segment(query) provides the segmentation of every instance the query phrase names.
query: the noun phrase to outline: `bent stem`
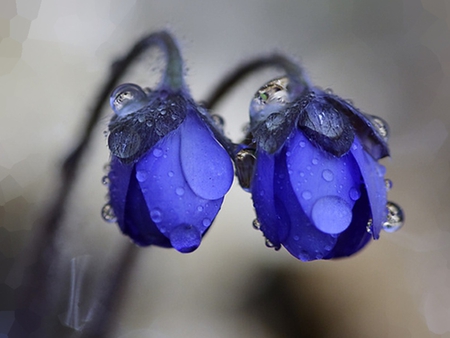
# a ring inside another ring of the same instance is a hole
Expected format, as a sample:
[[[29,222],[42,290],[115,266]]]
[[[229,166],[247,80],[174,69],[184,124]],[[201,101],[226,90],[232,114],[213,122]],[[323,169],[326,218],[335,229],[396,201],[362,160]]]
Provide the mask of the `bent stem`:
[[[274,54],[268,56],[256,58],[247,62],[236,68],[217,85],[212,91],[208,98],[204,102],[204,106],[209,110],[211,110],[222,100],[229,90],[252,74],[265,68],[279,68],[283,69],[289,79],[289,91],[294,97],[303,93],[306,89],[310,87],[301,67],[281,54]]]
[[[81,160],[89,145],[94,128],[100,118],[104,105],[108,100],[109,96],[120,80],[130,68],[147,49],[156,46],[162,49],[166,55],[167,63],[161,85],[176,91],[183,89],[183,64],[179,50],[174,40],[168,32],[160,31],[149,35],[137,42],[127,55],[113,63],[108,79],[104,83],[94,101],[80,139],[78,144],[65,160],[61,168],[61,181],[52,203],[37,228],[38,232],[33,240],[32,246],[28,253],[29,265],[24,276],[22,291],[18,294],[18,310],[34,308],[40,315],[51,315],[52,305],[55,301],[52,297],[52,289],[48,287],[48,274],[52,265],[57,261],[58,253],[56,242],[58,233],[68,199],[76,181]],[[18,321],[13,324],[19,331],[24,324]],[[116,273],[117,278],[128,278],[125,274]],[[118,285],[125,285],[125,282],[110,281]],[[35,309],[36,304],[40,304],[40,309]],[[119,272],[121,268],[120,264],[116,268]],[[100,320],[103,326],[105,321]]]

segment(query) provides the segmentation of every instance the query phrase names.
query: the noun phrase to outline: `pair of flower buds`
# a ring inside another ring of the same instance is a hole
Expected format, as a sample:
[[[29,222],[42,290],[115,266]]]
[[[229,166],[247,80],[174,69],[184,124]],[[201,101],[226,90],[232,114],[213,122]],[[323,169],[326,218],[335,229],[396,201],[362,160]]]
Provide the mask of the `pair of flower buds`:
[[[162,81],[154,90],[144,89],[134,84],[122,84],[113,91],[110,101],[114,114],[109,124],[108,146],[111,152],[111,160],[108,173],[109,199],[102,212],[105,219],[118,223],[121,230],[140,246],[172,247],[183,253],[191,252],[197,248],[219,211],[225,195],[231,187],[235,172],[241,186],[251,194],[257,217],[253,224],[266,237],[266,245],[278,249],[283,246],[295,257],[304,261],[349,256],[359,251],[372,239],[378,239],[381,228],[391,233],[403,225],[402,209],[385,198],[392,183],[384,178],[385,170],[377,161],[388,155],[388,125],[380,118],[361,113],[349,102],[310,84],[303,76],[300,67],[287,64],[285,76],[267,83],[257,91],[250,105],[250,121],[248,133],[241,144],[234,144],[224,135],[222,121],[192,99],[184,82],[182,62],[176,45],[168,33],[156,33],[156,43],[166,51],[167,65]]]

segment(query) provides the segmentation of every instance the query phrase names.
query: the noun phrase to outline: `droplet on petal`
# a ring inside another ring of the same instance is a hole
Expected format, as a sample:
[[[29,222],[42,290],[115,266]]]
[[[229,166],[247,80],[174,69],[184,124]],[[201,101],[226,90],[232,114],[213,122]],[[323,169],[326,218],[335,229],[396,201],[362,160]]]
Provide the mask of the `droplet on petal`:
[[[404,222],[404,216],[403,211],[400,206],[399,206],[395,203],[388,201],[386,206],[387,210],[387,218],[386,222],[383,223],[382,227],[384,231],[389,232],[395,232],[397,231],[403,226]]]
[[[387,142],[389,137],[389,126],[386,121],[385,121],[381,118],[377,116],[371,115],[366,115],[372,124],[376,131],[382,138],[385,142]]]
[[[134,84],[127,83],[119,86],[114,90],[110,98],[110,103],[111,107],[116,114],[121,117],[125,116],[138,110],[144,106],[147,102],[147,97],[146,93],[142,89],[142,88]]]
[[[201,241],[201,234],[199,230],[195,227],[191,225],[186,224],[182,224],[171,231],[170,236],[170,241],[173,247],[177,250],[183,253],[188,253],[193,251],[200,245]]]
[[[315,226],[323,232],[331,234],[337,234],[343,232],[350,225],[352,218],[352,211],[348,203],[343,199],[337,196],[325,196],[316,201],[312,209],[311,216]]]

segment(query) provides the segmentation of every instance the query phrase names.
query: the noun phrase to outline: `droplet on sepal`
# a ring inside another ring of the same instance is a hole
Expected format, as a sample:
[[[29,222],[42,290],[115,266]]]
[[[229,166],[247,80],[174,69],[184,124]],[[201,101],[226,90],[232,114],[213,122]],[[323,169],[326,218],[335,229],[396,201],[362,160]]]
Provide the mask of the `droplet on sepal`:
[[[250,113],[251,127],[252,129],[260,122],[266,119],[271,114],[274,112],[280,111],[290,102],[289,95],[287,88],[289,81],[288,77],[282,77],[271,81],[266,84],[257,91],[250,105]]]
[[[101,213],[102,217],[105,221],[109,223],[113,223],[117,222],[117,218],[114,213],[112,206],[108,203],[102,207]]]
[[[118,116],[122,117],[134,112],[146,105],[147,101],[147,95],[142,88],[134,84],[127,83],[119,86],[114,90],[110,98],[110,105],[113,110]]]
[[[389,137],[389,126],[386,121],[385,121],[381,118],[377,116],[366,114],[368,115],[366,115],[372,124],[375,129],[375,130],[382,138],[385,142],[387,142]]]
[[[387,218],[386,222],[383,223],[382,227],[384,231],[392,233],[397,231],[403,226],[404,222],[404,215],[403,211],[400,206],[399,207],[396,203],[389,201],[388,201],[386,206],[387,210]]]
[[[373,220],[371,219],[369,219],[367,223],[366,228],[367,233],[372,234],[373,234]]]

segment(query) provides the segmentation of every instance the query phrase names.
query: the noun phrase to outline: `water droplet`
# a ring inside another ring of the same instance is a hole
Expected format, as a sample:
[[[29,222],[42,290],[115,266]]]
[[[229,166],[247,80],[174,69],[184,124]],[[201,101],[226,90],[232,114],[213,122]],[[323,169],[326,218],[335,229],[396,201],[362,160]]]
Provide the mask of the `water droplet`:
[[[163,151],[159,148],[155,148],[153,151],[153,155],[156,157],[161,157],[163,155]]]
[[[302,141],[299,143],[299,146],[303,148],[304,147],[306,146],[306,143]]]
[[[202,207],[201,205],[197,207],[198,212],[202,212],[204,210],[203,205]]]
[[[312,193],[310,191],[306,190],[302,192],[302,198],[306,200],[310,200],[312,197]]]
[[[312,158],[312,163],[313,165],[317,165],[318,163],[318,159],[314,158],[313,160]]]
[[[349,204],[345,200],[338,196],[334,196],[326,196],[319,199],[314,203],[311,213],[311,217],[316,227],[321,231],[330,234],[340,233],[347,229],[351,222],[352,218],[352,210]]]
[[[294,241],[298,241],[299,240],[299,236],[296,235],[293,237]]]
[[[289,151],[287,151],[286,154],[287,157],[291,156],[291,152]]]
[[[272,248],[278,251],[280,248],[279,244],[278,246],[277,246],[270,241],[269,239],[265,238],[265,244],[268,248]]]
[[[153,122],[151,120],[147,120],[146,122],[146,126],[148,127],[152,127],[153,126]]]
[[[110,184],[110,180],[108,176],[106,175],[102,177],[102,184],[106,186]]]
[[[249,191],[251,185],[256,158],[254,154],[254,150],[250,149],[242,149],[237,153],[235,158],[236,170],[236,174],[238,178],[239,183],[244,190]]]
[[[325,91],[326,94],[332,95],[333,94],[333,90],[330,88],[326,88]]]
[[[169,171],[168,174],[169,177],[173,177],[174,175],[173,171]]]
[[[160,111],[160,115],[164,116],[166,113],[166,109],[165,111],[164,109]]]
[[[353,187],[351,189],[350,187],[349,193],[349,197],[354,201],[355,201],[359,199],[361,195],[359,190],[357,188]]]
[[[384,231],[389,232],[395,232],[397,231],[403,226],[404,222],[404,214],[402,209],[396,203],[388,201],[386,206],[387,208],[387,218],[386,222],[384,222],[382,226]]]
[[[180,196],[184,195],[185,191],[186,190],[182,187],[178,187],[177,189],[176,187],[176,193],[179,197]]]
[[[201,234],[199,230],[195,227],[191,225],[186,224],[182,224],[171,231],[170,236],[170,241],[173,247],[180,252],[185,253],[191,252],[195,250],[199,246],[201,242]]]
[[[366,228],[367,233],[372,234],[373,232],[373,220],[371,219],[369,219],[367,223]]]
[[[162,220],[162,214],[160,210],[158,209],[154,209],[150,211],[150,216],[154,223],[160,223]]]
[[[145,120],[145,116],[141,114],[137,116],[137,118],[138,122],[143,123]]]
[[[261,224],[257,218],[255,218],[252,223],[253,228],[257,230],[260,230],[261,226]]]
[[[325,169],[322,173],[322,177],[325,181],[330,182],[332,181],[334,177],[333,172],[327,169]]]
[[[114,213],[112,206],[108,203],[102,207],[101,213],[102,217],[105,221],[109,223],[113,223],[117,222],[117,219]]]
[[[211,220],[207,218],[204,218],[202,222],[203,226],[207,227],[211,225]]]
[[[386,141],[388,140],[389,136],[389,127],[386,121],[385,121],[381,118],[377,116],[369,115],[367,115],[367,116],[371,122],[377,133]]]
[[[216,114],[212,114],[211,117],[217,126],[221,127],[221,129],[224,125],[224,120],[221,116]]]
[[[392,189],[393,185],[392,181],[389,179],[385,179],[384,181],[385,183],[386,191],[390,191]]]
[[[114,90],[110,98],[110,105],[113,110],[117,115],[122,117],[134,112],[138,110],[144,106],[147,102],[147,96],[143,89],[135,84],[127,83],[119,86]]]
[[[305,175],[303,171],[300,171],[299,173],[300,177],[304,177],[304,175]]]
[[[108,163],[104,165],[103,168],[103,169],[105,173],[109,173],[111,169],[111,167],[109,163]]]
[[[136,174],[136,179],[140,182],[144,182],[146,181],[148,177],[148,173],[144,171],[138,171]]]

